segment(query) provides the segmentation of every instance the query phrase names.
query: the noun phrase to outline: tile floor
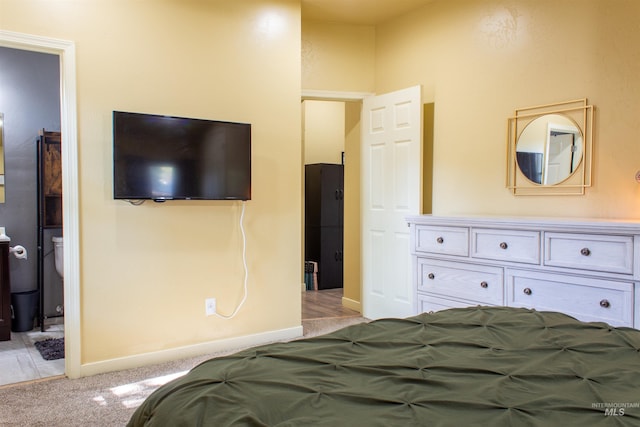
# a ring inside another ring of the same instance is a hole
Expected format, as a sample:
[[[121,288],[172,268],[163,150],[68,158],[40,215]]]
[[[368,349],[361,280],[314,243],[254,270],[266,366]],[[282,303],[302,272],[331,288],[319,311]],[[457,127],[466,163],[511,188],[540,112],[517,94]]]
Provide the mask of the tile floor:
[[[27,332],[11,332],[11,340],[7,341],[0,341],[0,386],[10,384],[26,381],[36,380],[54,376],[63,375],[65,371],[65,363],[64,359],[49,361],[44,360],[38,351],[34,346],[35,342],[50,338],[60,338],[64,336],[64,324],[54,324],[52,325],[46,325],[46,332],[41,332],[39,327]]]

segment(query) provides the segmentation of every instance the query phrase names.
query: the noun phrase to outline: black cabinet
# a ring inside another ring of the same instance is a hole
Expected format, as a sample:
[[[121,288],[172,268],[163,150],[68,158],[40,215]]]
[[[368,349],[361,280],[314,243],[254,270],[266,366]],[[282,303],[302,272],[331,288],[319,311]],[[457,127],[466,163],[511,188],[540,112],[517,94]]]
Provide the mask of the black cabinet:
[[[343,247],[344,189],[343,166],[338,164],[310,164],[305,166],[305,260],[318,262],[318,289],[338,288],[343,287]]]

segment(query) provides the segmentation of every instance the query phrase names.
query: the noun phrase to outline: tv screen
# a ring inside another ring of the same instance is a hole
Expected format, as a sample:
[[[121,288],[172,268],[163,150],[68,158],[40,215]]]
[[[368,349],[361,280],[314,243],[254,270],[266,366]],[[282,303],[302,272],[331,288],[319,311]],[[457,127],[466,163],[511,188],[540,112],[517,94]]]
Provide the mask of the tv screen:
[[[159,201],[179,199],[186,200],[251,200],[251,124],[113,111],[114,199],[151,200]]]

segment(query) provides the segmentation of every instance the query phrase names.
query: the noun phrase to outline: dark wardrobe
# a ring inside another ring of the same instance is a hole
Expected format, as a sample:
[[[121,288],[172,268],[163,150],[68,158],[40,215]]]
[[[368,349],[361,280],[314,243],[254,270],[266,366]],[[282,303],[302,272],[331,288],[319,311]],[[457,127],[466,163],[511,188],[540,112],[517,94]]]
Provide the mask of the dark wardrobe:
[[[343,165],[321,163],[305,165],[305,260],[318,262],[318,289],[343,288],[343,240],[344,178]]]

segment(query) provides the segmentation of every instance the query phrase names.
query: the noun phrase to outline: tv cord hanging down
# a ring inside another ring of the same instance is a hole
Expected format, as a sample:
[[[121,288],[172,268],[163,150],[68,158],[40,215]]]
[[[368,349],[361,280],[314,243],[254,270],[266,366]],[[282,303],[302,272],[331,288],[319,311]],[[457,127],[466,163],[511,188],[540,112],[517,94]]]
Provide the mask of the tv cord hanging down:
[[[248,271],[246,259],[246,236],[244,228],[243,221],[245,210],[246,201],[242,201],[242,208],[240,218],[240,228],[242,236],[243,246],[242,257],[243,261],[244,273],[244,283],[243,290],[244,294],[242,299],[238,305],[233,312],[229,315],[224,315],[217,312],[217,310],[212,313],[219,317],[228,320],[234,318],[241,308],[245,302],[247,298],[248,294],[248,289],[247,285],[248,281]]]

